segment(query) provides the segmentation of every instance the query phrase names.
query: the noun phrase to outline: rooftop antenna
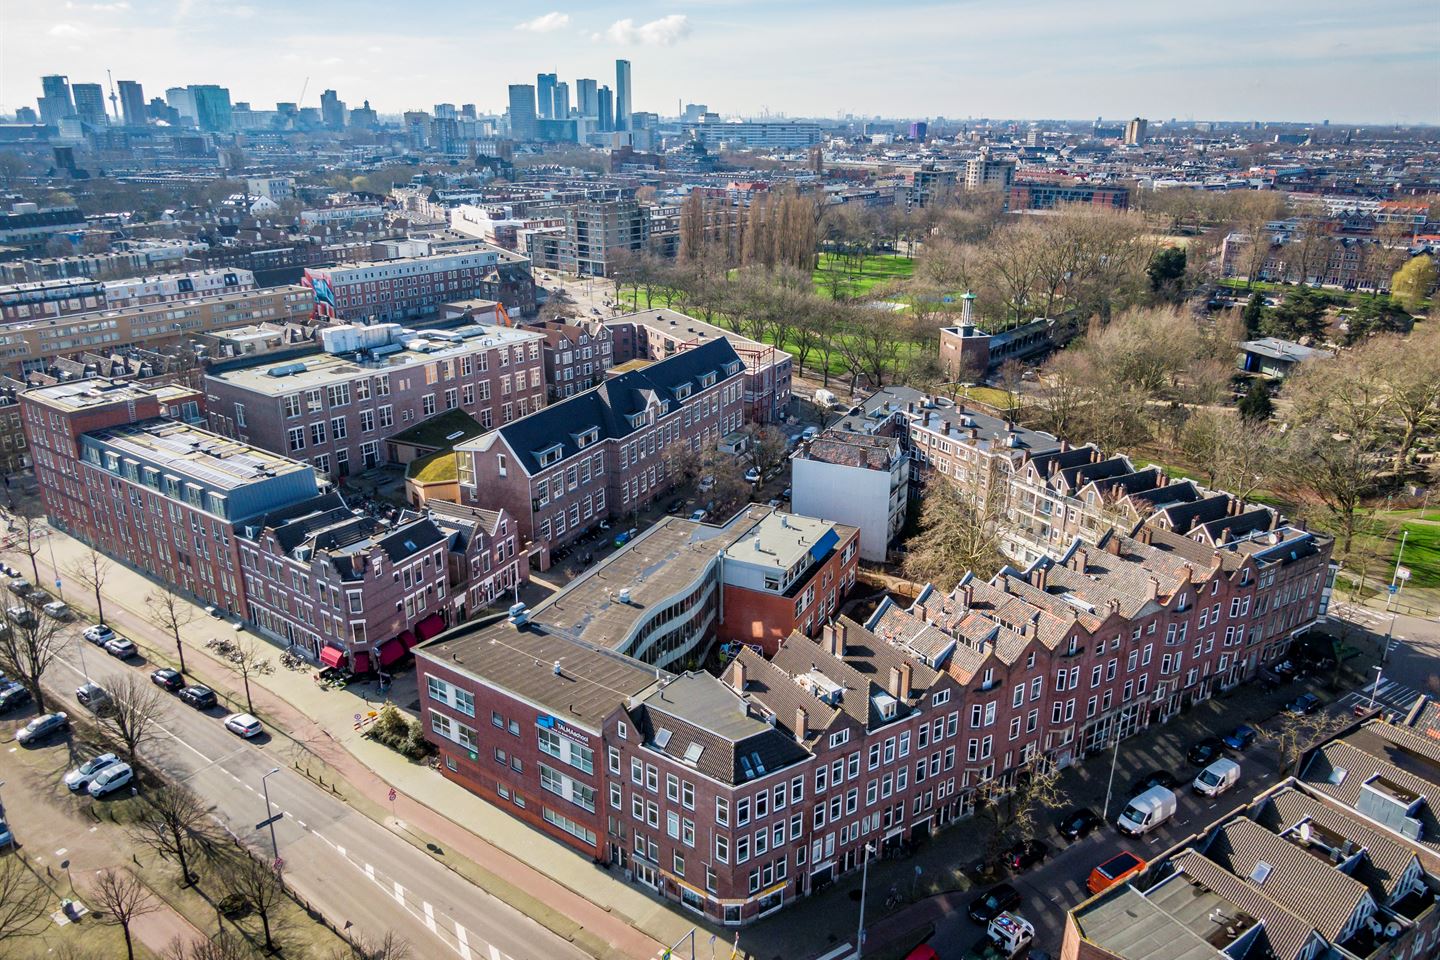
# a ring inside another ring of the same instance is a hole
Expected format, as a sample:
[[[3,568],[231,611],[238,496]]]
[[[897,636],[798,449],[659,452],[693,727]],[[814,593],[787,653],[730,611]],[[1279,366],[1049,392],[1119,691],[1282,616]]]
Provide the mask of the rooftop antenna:
[[[118,105],[118,98],[116,94],[111,70],[107,67],[107,79],[109,82],[110,91],[109,98],[111,105],[111,110],[114,115],[115,122],[119,123],[121,119],[121,115]]]

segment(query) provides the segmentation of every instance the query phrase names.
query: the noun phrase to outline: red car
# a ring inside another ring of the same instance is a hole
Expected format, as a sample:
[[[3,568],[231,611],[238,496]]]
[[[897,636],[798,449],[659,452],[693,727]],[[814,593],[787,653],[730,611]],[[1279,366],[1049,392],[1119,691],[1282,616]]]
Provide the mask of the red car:
[[[927,944],[923,944],[914,948],[911,952],[906,955],[905,960],[939,960],[939,956],[937,952]]]

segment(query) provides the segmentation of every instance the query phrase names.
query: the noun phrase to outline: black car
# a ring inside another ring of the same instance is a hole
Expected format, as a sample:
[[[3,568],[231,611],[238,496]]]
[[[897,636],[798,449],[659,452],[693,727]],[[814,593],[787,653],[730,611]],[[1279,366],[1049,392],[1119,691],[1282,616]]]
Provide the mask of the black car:
[[[1087,836],[1090,832],[1103,823],[1102,819],[1089,808],[1076,808],[1061,818],[1057,825],[1057,832],[1067,840],[1074,841]]]
[[[1012,870],[1017,871],[1026,869],[1043,861],[1048,856],[1050,849],[1046,844],[1038,840],[1021,841],[1009,848],[1002,854],[1001,862]]]
[[[30,691],[22,685],[0,681],[0,712],[4,712],[29,702],[32,698]]]
[[[969,916],[973,921],[983,924],[987,923],[1000,913],[1013,909],[1021,903],[1021,893],[1009,884],[1000,884],[987,893],[971,902],[968,912]]]
[[[1172,790],[1178,786],[1178,781],[1173,775],[1166,771],[1157,769],[1136,780],[1132,786],[1131,796],[1135,796],[1155,786],[1162,786]]]
[[[1248,748],[1258,735],[1256,729],[1246,724],[1241,724],[1222,739],[1228,749],[1242,751]]]
[[[182,688],[178,693],[178,697],[184,702],[199,710],[204,710],[212,708],[217,704],[218,700],[214,691],[204,685],[192,685]]]
[[[169,668],[161,668],[152,672],[150,677],[153,683],[170,692],[174,692],[185,686],[183,676],[176,670]]]
[[[1322,704],[1319,697],[1312,693],[1306,693],[1301,695],[1294,701],[1286,705],[1285,709],[1290,713],[1306,715],[1316,712]]]
[[[1223,755],[1225,751],[1225,743],[1217,737],[1206,737],[1193,745],[1187,753],[1187,759],[1192,764],[1200,766],[1206,766]]]

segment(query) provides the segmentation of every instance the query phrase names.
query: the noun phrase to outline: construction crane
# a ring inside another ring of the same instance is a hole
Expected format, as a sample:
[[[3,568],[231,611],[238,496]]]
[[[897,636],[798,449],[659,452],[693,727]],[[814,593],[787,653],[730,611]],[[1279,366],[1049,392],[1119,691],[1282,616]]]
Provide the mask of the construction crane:
[[[302,87],[301,95],[297,98],[296,105],[298,110],[303,104],[303,98],[308,89],[309,76],[307,76]]]
[[[113,77],[109,68],[107,68],[107,79],[109,83],[110,90],[109,99],[111,103],[111,109],[117,123],[121,122],[121,114],[118,105],[118,98],[115,91]]]

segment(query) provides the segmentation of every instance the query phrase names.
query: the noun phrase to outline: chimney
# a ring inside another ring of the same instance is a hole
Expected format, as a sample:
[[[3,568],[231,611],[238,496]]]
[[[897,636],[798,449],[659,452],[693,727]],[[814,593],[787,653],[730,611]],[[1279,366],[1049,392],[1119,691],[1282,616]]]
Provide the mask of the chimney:
[[[734,688],[737,693],[744,693],[747,681],[747,673],[745,664],[743,660],[737,658],[734,662],[732,676],[732,683]]]
[[[1147,589],[1146,593],[1147,599],[1153,600],[1158,598],[1160,586],[1159,580],[1152,576],[1147,579]]]
[[[806,737],[808,728],[808,712],[802,707],[797,707],[795,712],[794,731],[797,740],[802,740]]]
[[[926,603],[922,602],[917,602],[915,605],[914,612],[917,617],[923,621],[928,621],[928,607]]]
[[[363,575],[365,567],[365,558],[362,554],[356,553],[351,555],[352,572]]]
[[[1142,525],[1137,532],[1136,537],[1139,542],[1145,545],[1150,545],[1152,541],[1152,529],[1147,525]]]
[[[834,642],[834,647],[831,652],[838,658],[843,658],[846,650],[848,638],[848,624],[843,620],[838,620],[835,625]]]
[[[1060,452],[1063,453],[1068,452],[1070,448],[1068,441],[1062,438],[1060,442]]]
[[[1084,574],[1088,563],[1088,555],[1086,550],[1082,548],[1075,551],[1071,561],[1071,568],[1080,573]]]
[[[1042,591],[1046,589],[1048,580],[1048,567],[1043,564],[1036,567],[1031,573],[1031,582],[1034,587]]]
[[[828,652],[833,652],[835,645],[835,636],[836,629],[833,624],[825,624],[822,628],[822,635],[821,642],[822,648]]]
[[[901,672],[898,668],[893,666],[889,668],[889,673],[887,689],[890,695],[898,699],[904,699],[905,694],[901,684],[902,677]]]
[[[963,599],[965,607],[968,609],[973,606],[973,596],[974,588],[972,583],[966,583],[963,587]]]
[[[913,666],[907,658],[902,664],[900,668],[900,688],[903,695],[901,699],[908,698],[912,689],[913,673]]]

